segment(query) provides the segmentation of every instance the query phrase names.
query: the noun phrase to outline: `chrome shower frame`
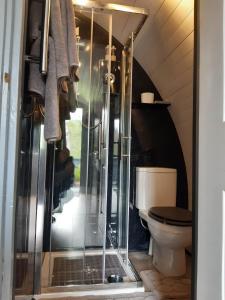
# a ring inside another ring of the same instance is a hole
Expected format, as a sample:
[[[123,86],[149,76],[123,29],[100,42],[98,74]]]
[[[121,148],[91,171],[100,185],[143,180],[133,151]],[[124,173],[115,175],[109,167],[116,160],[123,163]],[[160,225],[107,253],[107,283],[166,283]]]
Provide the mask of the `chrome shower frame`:
[[[1,133],[0,140],[2,145],[6,145],[1,150],[1,169],[0,176],[4,179],[0,187],[0,214],[1,218],[0,239],[0,266],[2,279],[0,285],[0,299],[11,299],[13,291],[13,268],[14,246],[14,231],[15,217],[17,178],[17,165],[19,144],[19,122],[21,113],[20,109],[21,105],[22,86],[24,78],[23,76],[24,62],[26,58],[24,51],[25,40],[26,36],[27,5],[28,1],[24,0],[4,0],[0,6],[1,8],[0,13],[5,21],[4,27],[2,27],[2,32],[4,36],[4,45],[1,44],[3,50],[3,45],[5,61],[0,63],[1,71],[5,75],[1,79],[0,94],[1,92]],[[106,4],[104,9],[110,11],[119,11],[142,14],[145,18],[148,14],[148,10],[140,10],[128,7],[111,4]],[[93,7],[93,1],[91,9],[93,8],[102,10],[102,7]],[[48,25],[48,17],[45,24]],[[30,300],[30,295],[26,297]],[[46,8],[50,8],[48,7],[46,1]]]

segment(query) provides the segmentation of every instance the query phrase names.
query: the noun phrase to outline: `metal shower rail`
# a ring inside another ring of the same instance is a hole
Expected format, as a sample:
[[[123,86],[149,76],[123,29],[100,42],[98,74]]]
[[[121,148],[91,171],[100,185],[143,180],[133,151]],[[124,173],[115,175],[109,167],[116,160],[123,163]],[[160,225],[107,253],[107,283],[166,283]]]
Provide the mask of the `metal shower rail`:
[[[129,13],[139,14],[148,16],[149,15],[149,11],[148,9],[132,6],[123,5],[119,4],[109,3],[104,3],[104,1],[100,1],[84,0],[73,0],[73,4],[76,6],[83,8],[87,8],[92,9],[110,11],[117,11]]]
[[[39,0],[32,0],[35,1],[40,2],[44,4],[44,12],[43,29],[41,35],[41,53],[40,57],[36,57],[31,55],[25,55],[24,60],[29,63],[31,62],[34,63],[40,64],[40,71],[43,76],[47,75],[48,67],[48,50],[49,44],[48,46],[49,38],[50,16],[51,6],[51,0],[43,0],[45,1]]]
[[[42,35],[42,45],[41,68],[41,72],[44,76],[45,75],[47,74],[48,64],[48,51],[49,43],[48,45],[49,39],[49,32],[50,18],[51,4],[51,0],[45,0],[44,20],[44,23]]]

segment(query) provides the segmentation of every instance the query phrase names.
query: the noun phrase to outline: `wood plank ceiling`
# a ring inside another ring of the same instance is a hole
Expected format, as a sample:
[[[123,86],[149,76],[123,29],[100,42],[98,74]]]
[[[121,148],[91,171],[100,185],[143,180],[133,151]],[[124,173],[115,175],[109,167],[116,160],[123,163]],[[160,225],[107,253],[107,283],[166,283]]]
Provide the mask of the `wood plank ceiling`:
[[[193,97],[193,52],[194,44],[193,40],[194,34],[194,0],[105,0],[103,1],[147,8],[151,12],[144,26],[135,41],[135,46],[134,53],[135,57],[142,66],[156,86],[164,100],[172,102],[170,112],[176,126],[184,154],[188,177],[189,191],[189,207],[191,210],[192,204],[192,135]],[[126,42],[131,32],[136,29],[142,17],[136,15],[117,12],[113,14],[113,35],[123,44]],[[106,21],[103,17],[95,19],[99,24],[107,29]]]

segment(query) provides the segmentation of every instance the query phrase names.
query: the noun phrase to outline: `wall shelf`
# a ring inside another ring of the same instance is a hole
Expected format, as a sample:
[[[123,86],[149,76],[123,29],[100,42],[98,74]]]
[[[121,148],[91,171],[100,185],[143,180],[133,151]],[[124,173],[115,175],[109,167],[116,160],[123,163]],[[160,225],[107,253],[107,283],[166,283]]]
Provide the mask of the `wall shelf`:
[[[132,108],[141,108],[139,109],[143,108],[144,110],[144,108],[157,107],[168,107],[172,104],[170,102],[166,101],[155,101],[152,103],[132,103]]]

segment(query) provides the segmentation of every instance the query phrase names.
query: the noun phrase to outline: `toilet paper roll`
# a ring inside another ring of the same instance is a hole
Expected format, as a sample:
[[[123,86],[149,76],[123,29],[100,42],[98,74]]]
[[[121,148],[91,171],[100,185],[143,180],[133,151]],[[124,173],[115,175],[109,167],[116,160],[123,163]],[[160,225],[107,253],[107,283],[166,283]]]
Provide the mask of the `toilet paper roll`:
[[[141,102],[144,103],[153,103],[154,101],[154,93],[146,92],[144,93],[142,93],[141,96]]]

